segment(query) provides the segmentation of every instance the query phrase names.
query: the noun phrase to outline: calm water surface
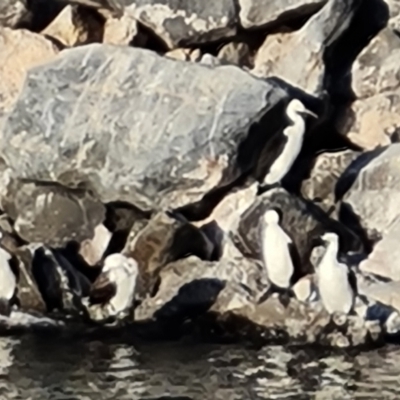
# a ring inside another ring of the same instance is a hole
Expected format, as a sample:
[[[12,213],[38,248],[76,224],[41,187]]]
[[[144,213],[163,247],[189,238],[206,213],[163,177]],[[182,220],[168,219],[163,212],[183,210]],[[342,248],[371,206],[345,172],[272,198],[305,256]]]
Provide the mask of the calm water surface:
[[[130,345],[114,341],[74,340],[37,336],[28,336],[0,338],[0,399],[46,400],[139,399],[173,399],[177,400],[200,399],[248,400],[253,399],[380,399],[400,399],[400,348],[391,346],[367,352],[350,353],[315,350],[311,348],[292,348],[277,346],[266,347],[260,350],[246,348],[242,346],[183,343],[154,343]]]

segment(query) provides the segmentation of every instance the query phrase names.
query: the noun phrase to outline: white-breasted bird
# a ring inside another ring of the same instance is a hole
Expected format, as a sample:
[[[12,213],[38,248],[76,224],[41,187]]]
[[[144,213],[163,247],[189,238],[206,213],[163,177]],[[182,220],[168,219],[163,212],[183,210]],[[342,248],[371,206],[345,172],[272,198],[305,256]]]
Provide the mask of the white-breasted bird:
[[[332,232],[326,232],[321,238],[323,242],[327,244],[325,252],[318,266],[317,270],[318,286],[321,299],[324,307],[330,315],[337,313],[344,314],[349,314],[353,308],[357,291],[356,277],[346,264],[341,263],[337,260],[339,249],[339,239],[337,234]]]
[[[10,265],[11,259],[11,255],[7,251],[0,247],[0,314],[2,315],[9,316],[11,311],[11,303],[13,298],[16,291],[17,282],[16,277]],[[0,231],[0,240],[2,236]]]
[[[133,305],[135,294],[136,282],[139,271],[137,262],[132,258],[127,257],[121,254],[111,254],[105,258],[103,267],[101,273],[92,285],[90,292],[89,301],[90,305],[99,304],[107,308],[110,316],[116,316],[121,313],[128,311]]]
[[[308,114],[316,118],[317,116],[306,108],[302,102],[297,99],[293,99],[289,103],[286,109],[286,114],[291,124],[286,127],[283,131],[275,133],[273,137],[268,141],[263,151],[263,155],[261,161],[263,170],[267,171],[263,181],[263,188],[271,188],[279,185],[291,168],[299,154],[301,150],[303,143],[306,126],[303,116]]]
[[[278,211],[274,209],[268,209],[262,217],[261,226],[261,251],[264,265],[266,269],[267,277],[270,283],[270,287],[266,294],[262,295],[264,299],[270,292],[277,292],[281,294],[285,293],[292,295],[291,288],[297,281],[300,278],[299,273],[299,256],[295,245],[289,235],[284,231],[280,225],[280,217]]]

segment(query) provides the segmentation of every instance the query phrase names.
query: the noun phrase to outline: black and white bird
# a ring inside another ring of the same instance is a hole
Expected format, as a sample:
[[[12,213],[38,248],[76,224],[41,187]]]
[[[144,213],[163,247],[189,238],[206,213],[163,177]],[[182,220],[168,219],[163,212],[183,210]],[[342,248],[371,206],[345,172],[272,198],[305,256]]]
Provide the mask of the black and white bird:
[[[9,316],[11,312],[11,307],[13,298],[16,291],[17,282],[16,277],[10,265],[11,259],[11,255],[7,251],[0,247],[0,314],[2,315]],[[1,239],[1,232],[0,237]]]
[[[76,313],[84,310],[81,303],[81,298],[89,295],[90,285],[90,281],[81,273],[55,248],[49,248],[45,246],[32,244],[31,248],[32,254],[32,262],[31,271],[40,292],[45,303],[48,312],[59,311]]]
[[[319,293],[324,307],[329,314],[349,314],[353,308],[357,291],[357,287],[356,278],[353,272],[347,265],[338,261],[339,243],[339,239],[337,234],[330,232],[326,232],[321,238],[323,242],[327,244],[325,252],[317,268],[317,273]]]
[[[261,222],[261,238],[262,242],[261,247],[262,258],[265,266],[270,286],[267,292],[262,296],[265,300],[272,292],[277,292],[285,297],[279,297],[284,306],[290,296],[291,297],[295,294],[290,290],[300,277],[299,272],[300,271],[299,264],[300,259],[295,245],[290,237],[280,226],[280,216],[277,210],[270,209],[265,212]]]
[[[107,308],[108,316],[115,317],[121,313],[128,312],[133,305],[135,294],[136,283],[139,271],[137,262],[133,259],[120,254],[111,254],[105,258],[103,268],[101,273],[92,285],[90,292],[89,303],[91,305],[99,304],[103,307]]]
[[[262,169],[267,172],[264,178],[262,186],[262,191],[275,187],[280,186],[282,180],[287,174],[293,165],[301,150],[303,143],[306,127],[304,117],[306,115],[310,115],[317,118],[315,114],[305,108],[304,104],[299,99],[292,99],[289,103],[286,109],[286,114],[291,124],[285,128],[282,132],[277,132],[267,143],[262,155]]]

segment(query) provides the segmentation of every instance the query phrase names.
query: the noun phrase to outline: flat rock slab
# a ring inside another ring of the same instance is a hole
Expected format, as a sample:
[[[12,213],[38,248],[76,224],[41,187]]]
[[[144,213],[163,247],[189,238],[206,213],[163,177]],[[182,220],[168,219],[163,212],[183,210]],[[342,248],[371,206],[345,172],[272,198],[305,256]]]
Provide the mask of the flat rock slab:
[[[185,1],[169,0],[124,0],[126,7],[126,13],[132,13],[137,20],[149,28],[164,41],[169,48],[200,44],[234,36],[237,29],[237,15],[235,1],[231,0],[208,1],[198,0]]]
[[[212,67],[168,59],[147,50],[109,45],[94,44],[84,47],[63,51],[55,61],[30,70],[23,90],[15,107],[5,123],[0,153],[17,178],[23,178],[33,181],[57,182],[68,187],[84,186],[94,191],[103,202],[126,201],[144,210],[163,207],[171,209],[199,200],[211,189],[221,182],[222,173],[227,169],[237,171],[226,179],[235,180],[245,168],[253,168],[261,149],[268,137],[267,127],[275,126],[281,119],[274,111],[287,100],[288,94],[274,82],[260,80],[234,66]],[[250,129],[262,117],[266,127],[262,129],[263,135],[247,145],[243,146]],[[238,157],[241,148],[246,155]]]
[[[269,25],[309,14],[323,5],[327,0],[245,0],[239,0],[240,10],[239,16],[242,27],[246,29],[264,27]]]

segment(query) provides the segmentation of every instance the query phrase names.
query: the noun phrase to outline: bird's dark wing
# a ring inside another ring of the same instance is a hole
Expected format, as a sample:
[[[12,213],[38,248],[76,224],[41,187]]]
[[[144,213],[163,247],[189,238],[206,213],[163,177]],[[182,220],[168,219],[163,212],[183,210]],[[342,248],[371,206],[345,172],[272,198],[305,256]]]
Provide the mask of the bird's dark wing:
[[[292,261],[294,270],[290,283],[292,287],[299,279],[300,279],[307,274],[303,270],[301,260],[298,250],[293,240],[292,239],[292,243],[288,244],[289,251]]]
[[[255,178],[261,183],[269,171],[272,165],[277,158],[283,151],[288,139],[283,133],[284,132],[280,131],[274,134],[272,138],[268,141],[261,152],[255,174]]]
[[[353,270],[349,268],[348,273],[348,278],[350,286],[354,292],[355,295],[357,295],[357,279],[355,274]]]
[[[92,285],[90,291],[89,300],[91,305],[94,304],[102,304],[108,302],[116,293],[116,284],[110,281],[107,274],[100,274],[96,281]]]

